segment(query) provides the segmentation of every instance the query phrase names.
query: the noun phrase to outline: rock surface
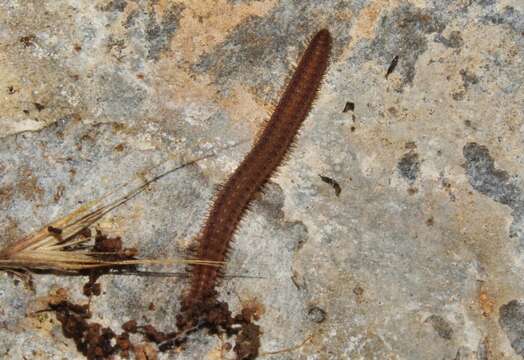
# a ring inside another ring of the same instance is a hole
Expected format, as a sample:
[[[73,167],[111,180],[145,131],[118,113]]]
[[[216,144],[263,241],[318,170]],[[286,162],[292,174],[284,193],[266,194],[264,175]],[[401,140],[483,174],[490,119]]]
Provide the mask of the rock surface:
[[[135,246],[146,257],[181,257],[200,227],[215,189],[234,170],[269,113],[307,40],[320,28],[328,27],[334,38],[332,62],[319,96],[291,156],[257,201],[238,232],[220,297],[236,311],[245,303],[256,303],[261,309],[262,353],[291,349],[272,355],[271,359],[524,359],[524,151],[524,5],[521,0],[303,1],[198,0],[164,1],[32,1],[0,0],[0,192],[2,244],[13,241],[111,190],[168,158],[176,165],[212,152],[218,155],[173,173],[99,222],[98,227],[123,238],[126,246]],[[85,278],[34,275],[35,292],[5,274],[0,275],[0,357],[12,359],[82,359],[71,340],[65,338],[53,313],[37,313],[50,291],[65,287],[76,301],[87,301],[81,293]],[[102,295],[92,299],[91,307],[95,320],[116,330],[129,319],[152,322],[159,330],[173,330],[184,281],[179,278],[108,276],[102,278]],[[221,359],[222,339],[199,333],[176,359]],[[339,196],[319,175],[335,180],[341,189]],[[174,353],[163,353],[158,359],[175,358]],[[398,55],[397,66],[389,66]]]

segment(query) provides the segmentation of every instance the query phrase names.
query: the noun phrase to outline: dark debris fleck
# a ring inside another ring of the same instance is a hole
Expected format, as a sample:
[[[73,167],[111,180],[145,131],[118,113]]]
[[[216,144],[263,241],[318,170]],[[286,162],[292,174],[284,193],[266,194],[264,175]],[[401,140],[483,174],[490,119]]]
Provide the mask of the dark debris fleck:
[[[314,306],[308,309],[307,316],[310,321],[317,323],[321,323],[325,321],[327,317],[327,315],[326,311],[321,308],[317,306]]]
[[[417,178],[418,174],[420,170],[420,164],[419,157],[417,153],[413,151],[409,151],[408,153],[404,154],[397,165],[397,167],[402,177],[404,177],[409,183],[413,183]]]
[[[319,176],[322,181],[332,186],[335,191],[335,195],[338,197],[339,196],[341,192],[341,188],[338,182],[335,180],[326,176],[320,175]],[[353,129],[352,131],[354,131]]]
[[[387,79],[390,74],[394,71],[397,65],[399,60],[399,56],[397,54],[392,60],[387,70],[385,77]]]
[[[354,111],[355,107],[355,104],[352,102],[346,102],[345,106],[342,112],[345,113],[349,111]]]

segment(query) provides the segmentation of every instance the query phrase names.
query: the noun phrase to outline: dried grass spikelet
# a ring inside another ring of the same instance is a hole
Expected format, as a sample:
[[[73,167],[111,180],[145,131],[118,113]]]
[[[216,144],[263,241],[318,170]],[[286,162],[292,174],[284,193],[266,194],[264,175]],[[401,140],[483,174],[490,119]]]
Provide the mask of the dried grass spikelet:
[[[122,185],[112,192],[86,204],[57,220],[45,226],[38,231],[20,239],[0,250],[0,270],[16,273],[24,273],[37,271],[65,273],[78,273],[84,270],[107,268],[105,269],[118,268],[133,265],[156,265],[195,264],[221,267],[222,262],[196,259],[136,259],[123,253],[95,252],[90,244],[91,237],[82,235],[82,232],[112,210],[125,203],[147,189],[149,185],[177,170],[216,155],[212,154],[202,157],[171,168],[148,179],[146,175],[142,174],[129,182]],[[165,169],[166,162],[148,170],[148,171]]]

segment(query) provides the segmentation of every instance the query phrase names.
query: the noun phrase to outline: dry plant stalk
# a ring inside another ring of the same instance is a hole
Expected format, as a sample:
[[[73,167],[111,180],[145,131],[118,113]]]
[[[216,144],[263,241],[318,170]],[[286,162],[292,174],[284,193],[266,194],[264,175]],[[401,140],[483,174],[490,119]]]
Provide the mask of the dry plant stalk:
[[[104,269],[119,268],[132,265],[158,265],[191,264],[206,265],[220,267],[223,262],[194,259],[136,259],[124,252],[96,252],[87,243],[92,240],[90,236],[85,236],[83,232],[109,212],[128,201],[147,189],[149,185],[175,171],[205,159],[216,155],[212,154],[193,160],[172,168],[151,178],[147,179],[146,175],[138,176],[108,194],[86,204],[57,220],[45,226],[36,232],[22,238],[0,250],[0,270],[16,273],[24,273],[36,271],[44,271],[73,274],[78,273],[84,270],[106,268]],[[151,168],[147,172],[158,169],[168,161]],[[125,194],[119,196],[119,192]]]

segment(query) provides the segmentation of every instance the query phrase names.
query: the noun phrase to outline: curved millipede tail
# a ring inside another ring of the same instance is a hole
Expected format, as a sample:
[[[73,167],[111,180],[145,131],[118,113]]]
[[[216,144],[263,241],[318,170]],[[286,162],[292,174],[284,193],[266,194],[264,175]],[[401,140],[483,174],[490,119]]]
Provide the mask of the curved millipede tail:
[[[332,39],[328,30],[323,29],[316,34],[303,54],[296,69],[271,117],[250,151],[217,194],[205,223],[197,239],[196,258],[215,261],[225,261],[235,232],[249,204],[285,158],[287,153],[297,134],[298,130],[310,111],[319,89],[324,75],[327,69]],[[205,311],[205,304],[216,297],[216,287],[221,276],[221,268],[203,265],[192,265],[190,269],[190,284],[182,299],[182,312],[185,316],[180,317],[179,326],[186,327],[192,325],[187,322],[195,323],[201,311]]]

